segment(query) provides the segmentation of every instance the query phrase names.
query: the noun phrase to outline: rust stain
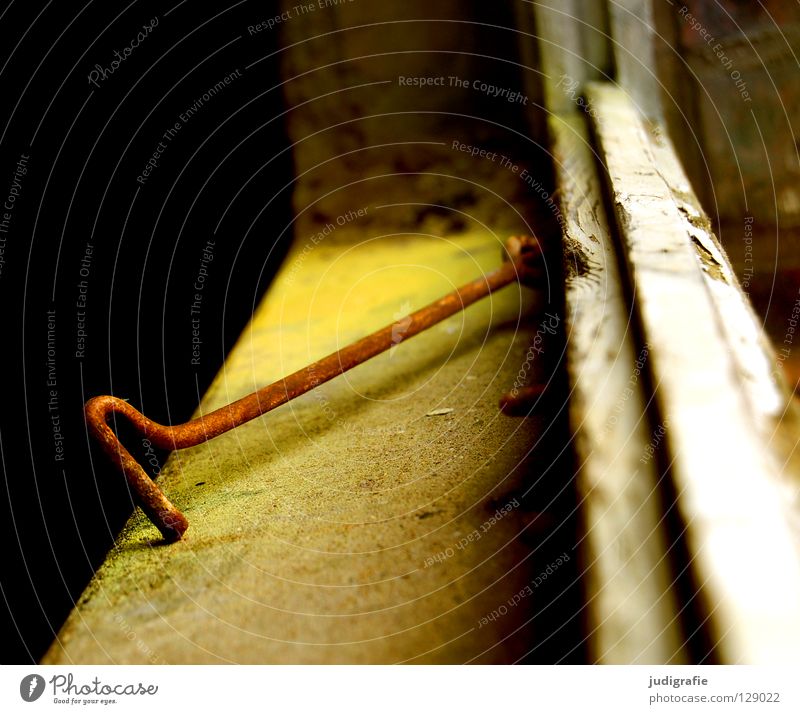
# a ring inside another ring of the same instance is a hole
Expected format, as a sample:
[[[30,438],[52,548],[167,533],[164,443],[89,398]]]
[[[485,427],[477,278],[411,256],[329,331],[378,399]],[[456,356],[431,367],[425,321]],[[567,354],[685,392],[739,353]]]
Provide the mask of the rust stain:
[[[541,247],[536,237],[511,237],[507,242],[502,267],[463,286],[403,319],[403,331],[397,331],[396,322],[290,375],[226,406],[183,424],[168,426],[150,420],[124,400],[108,395],[89,399],[84,410],[88,428],[108,457],[125,476],[142,509],[168,542],[179,541],[189,526],[188,519],[175,507],[122,444],[109,424],[109,420],[118,416],[126,418],[137,431],[159,448],[175,450],[196,446],[248,422],[282,405],[418,334],[498,290],[515,282],[534,285],[540,276]]]

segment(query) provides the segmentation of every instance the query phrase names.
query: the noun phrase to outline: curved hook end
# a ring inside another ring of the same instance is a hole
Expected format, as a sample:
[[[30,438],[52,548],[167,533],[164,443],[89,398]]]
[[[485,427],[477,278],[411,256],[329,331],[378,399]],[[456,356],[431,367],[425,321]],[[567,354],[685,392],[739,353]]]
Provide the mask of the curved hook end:
[[[167,542],[174,542],[181,539],[189,525],[188,519],[169,501],[160,489],[122,444],[106,421],[112,413],[118,413],[126,417],[141,432],[147,419],[125,401],[109,396],[99,396],[87,401],[84,408],[87,426],[108,457],[123,473],[140,507],[159,530]]]
[[[502,256],[504,261],[512,261],[517,265],[519,283],[534,288],[540,287],[543,273],[542,269],[543,259],[542,247],[538,239],[533,236],[512,236],[505,243]]]

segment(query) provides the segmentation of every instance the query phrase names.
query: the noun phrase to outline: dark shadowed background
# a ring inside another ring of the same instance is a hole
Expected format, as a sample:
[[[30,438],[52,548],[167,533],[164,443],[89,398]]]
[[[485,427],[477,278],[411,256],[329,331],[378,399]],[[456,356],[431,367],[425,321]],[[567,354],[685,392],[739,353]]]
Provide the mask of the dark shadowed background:
[[[218,2],[183,4],[142,1],[72,3],[12,2],[0,10],[0,84],[4,104],[0,116],[0,196],[10,206],[0,233],[1,266],[3,391],[0,434],[6,488],[0,520],[3,639],[0,651],[3,662],[36,661],[47,647],[133,506],[125,483],[88,441],[81,410],[86,398],[107,392],[126,398],[158,422],[186,421],[250,316],[285,253],[290,197],[293,168],[281,114],[284,108],[275,51],[276,33],[247,34],[255,16],[272,17],[274,3],[260,3],[256,11],[245,3]],[[145,457],[155,471],[164,454]],[[249,71],[246,65],[266,57]]]

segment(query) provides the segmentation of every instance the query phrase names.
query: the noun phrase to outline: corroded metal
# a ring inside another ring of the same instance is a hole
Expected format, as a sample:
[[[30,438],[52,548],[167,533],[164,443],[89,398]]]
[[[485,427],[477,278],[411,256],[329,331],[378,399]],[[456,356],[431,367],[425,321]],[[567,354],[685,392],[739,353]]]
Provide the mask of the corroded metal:
[[[392,324],[280,380],[226,406],[183,424],[167,426],[151,421],[124,400],[111,396],[99,396],[88,401],[85,406],[86,425],[111,460],[124,474],[141,508],[168,541],[178,541],[189,527],[188,519],[173,505],[119,440],[109,424],[110,417],[123,416],[140,433],[153,444],[163,449],[176,450],[195,446],[235,428],[305,393],[431,327],[492,293],[514,282],[532,285],[539,277],[541,251],[537,239],[529,237],[513,237],[506,243],[505,262],[500,268],[465,285],[403,319],[403,334]]]
[[[535,384],[514,389],[502,396],[499,402],[499,408],[504,415],[513,417],[522,416],[530,416],[545,401],[547,392],[545,385]]]

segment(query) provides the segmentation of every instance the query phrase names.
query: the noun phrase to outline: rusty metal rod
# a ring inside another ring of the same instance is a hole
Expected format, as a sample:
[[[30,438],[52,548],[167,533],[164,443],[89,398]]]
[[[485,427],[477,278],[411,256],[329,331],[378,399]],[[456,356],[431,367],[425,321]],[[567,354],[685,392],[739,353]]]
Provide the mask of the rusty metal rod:
[[[463,286],[403,319],[404,332],[400,336],[392,324],[280,380],[226,406],[183,424],[166,426],[150,420],[125,401],[112,396],[101,396],[90,399],[84,407],[87,426],[112,462],[123,472],[141,508],[168,541],[179,540],[188,527],[188,520],[169,500],[122,444],[108,423],[109,417],[125,416],[134,428],[153,444],[165,449],[174,450],[195,446],[235,428],[301,395],[440,322],[499,289],[517,281],[528,283],[538,277],[537,264],[542,254],[535,238],[510,238],[506,245],[509,260],[500,268]]]

